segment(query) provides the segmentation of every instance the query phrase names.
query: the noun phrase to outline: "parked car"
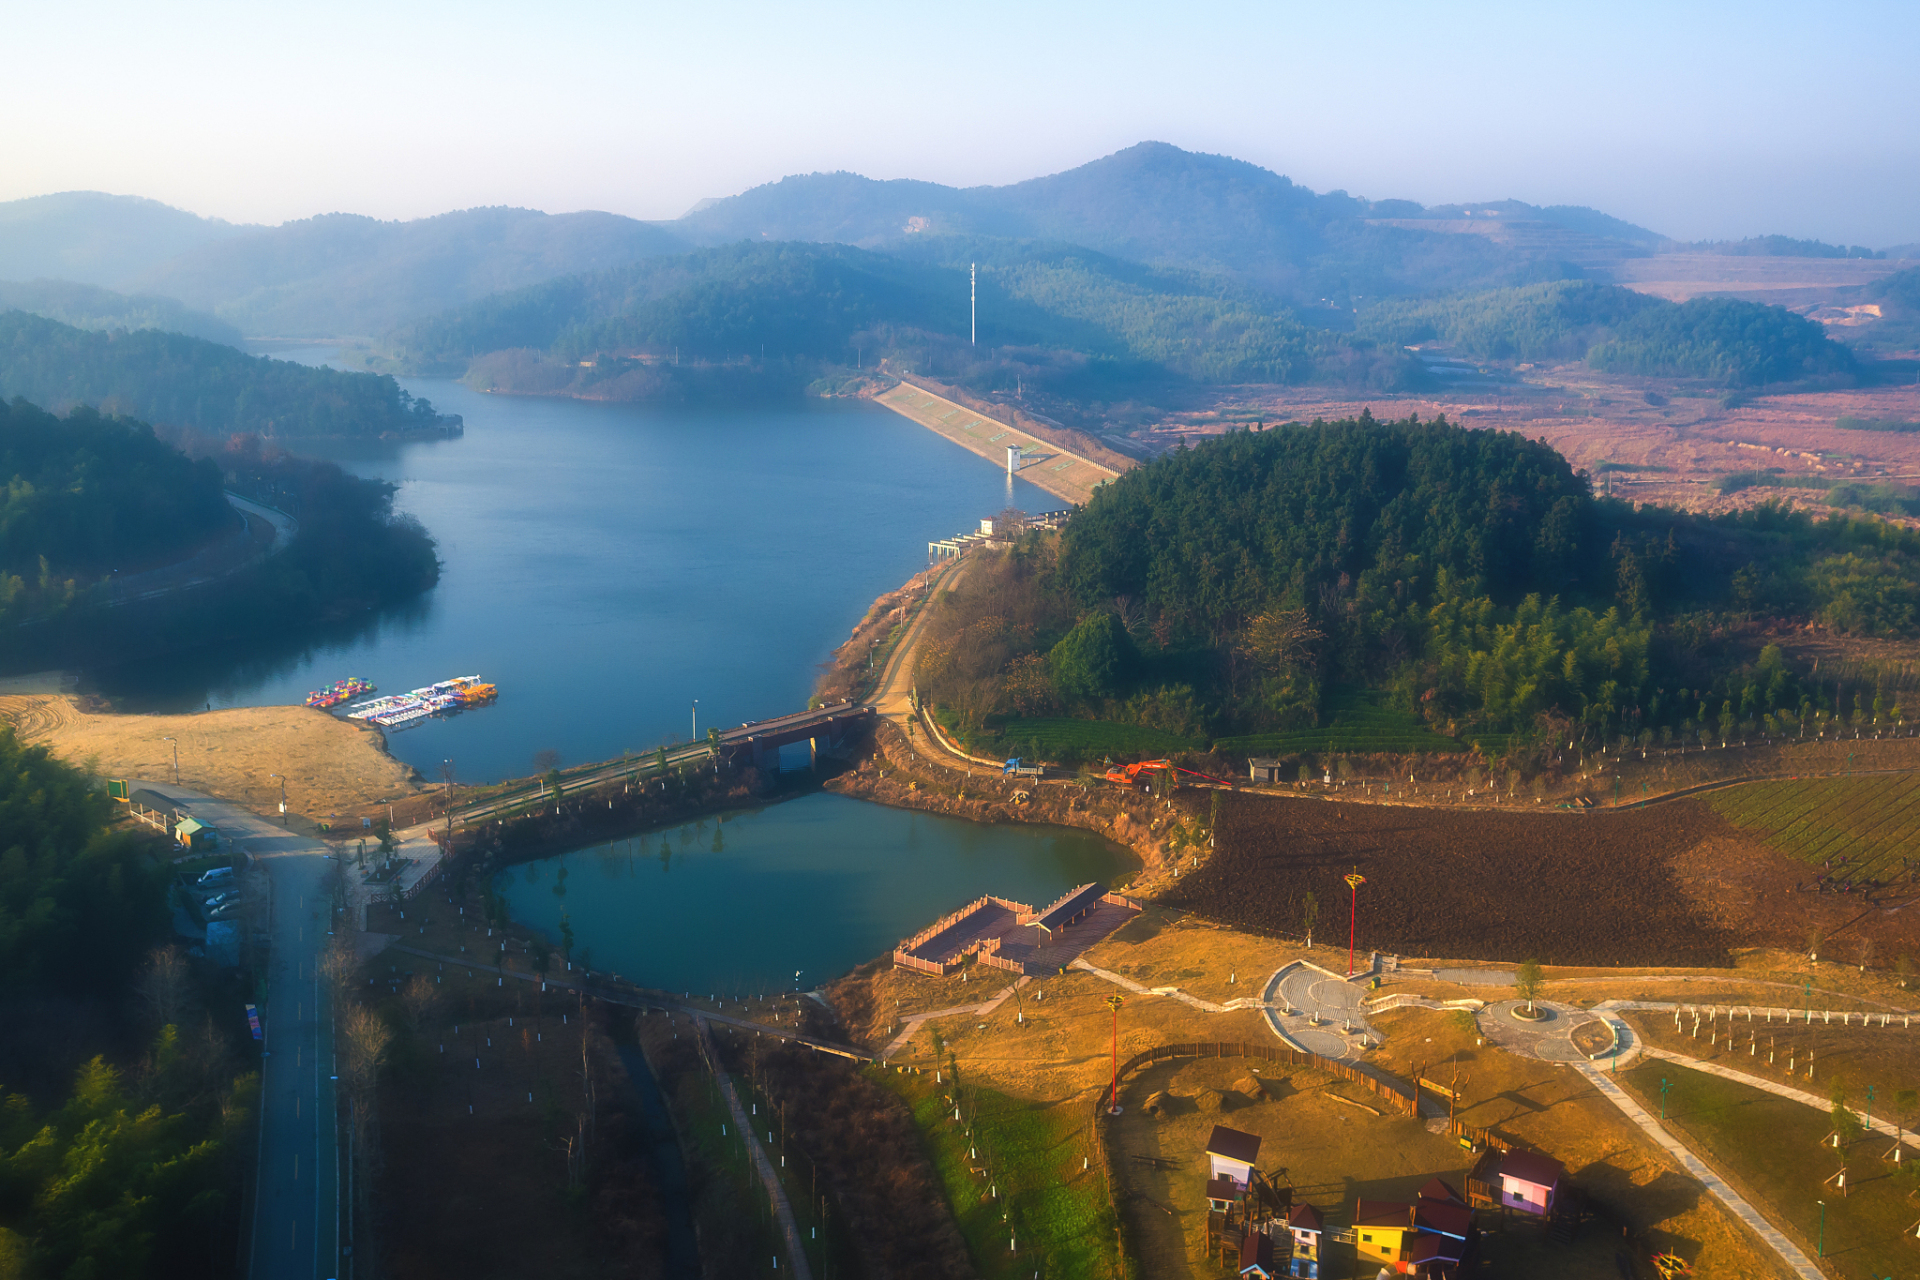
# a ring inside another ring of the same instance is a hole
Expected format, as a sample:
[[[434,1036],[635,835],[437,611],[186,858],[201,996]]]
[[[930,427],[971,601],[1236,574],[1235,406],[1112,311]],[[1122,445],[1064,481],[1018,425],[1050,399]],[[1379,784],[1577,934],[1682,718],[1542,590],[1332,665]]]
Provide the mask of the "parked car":
[[[229,918],[241,910],[243,903],[237,900],[233,900],[221,905],[209,911],[206,917],[209,921]]]
[[[206,898],[204,905],[209,908],[214,908],[239,899],[241,895],[239,890],[234,889]]]
[[[232,879],[235,870],[230,866],[213,868],[203,874],[196,880],[196,885],[203,887],[213,886]]]

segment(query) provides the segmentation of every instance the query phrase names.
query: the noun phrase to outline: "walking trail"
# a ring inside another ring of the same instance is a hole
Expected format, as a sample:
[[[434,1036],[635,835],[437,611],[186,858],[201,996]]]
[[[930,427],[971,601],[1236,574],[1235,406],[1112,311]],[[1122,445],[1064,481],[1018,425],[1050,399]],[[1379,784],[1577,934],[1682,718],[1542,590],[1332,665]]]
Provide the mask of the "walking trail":
[[[799,1280],[811,1280],[810,1267],[790,1204],[773,1162],[767,1155],[726,1074],[719,1069],[717,1052],[704,1016],[695,1015],[694,1020],[699,1030],[701,1045],[736,1127],[745,1139],[755,1168],[768,1195],[787,1245],[788,1257],[788,1274]]]

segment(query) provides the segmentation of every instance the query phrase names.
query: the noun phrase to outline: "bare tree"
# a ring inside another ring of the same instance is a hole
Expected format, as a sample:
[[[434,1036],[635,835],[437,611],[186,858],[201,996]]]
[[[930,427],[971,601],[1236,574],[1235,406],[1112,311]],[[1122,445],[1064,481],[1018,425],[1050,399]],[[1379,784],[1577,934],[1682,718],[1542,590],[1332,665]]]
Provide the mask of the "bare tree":
[[[438,994],[435,984],[424,974],[415,974],[400,991],[400,1002],[412,1032],[418,1034],[424,1021],[431,1013],[437,1002]]]
[[[177,946],[167,946],[151,952],[136,984],[136,994],[151,1024],[155,1026],[178,1025],[189,1008],[192,1000],[188,963],[184,953]]]
[[[1314,625],[1306,610],[1298,608],[1272,609],[1252,619],[1241,639],[1240,648],[1264,669],[1275,670],[1303,662],[1310,658],[1313,650],[1325,637]]]

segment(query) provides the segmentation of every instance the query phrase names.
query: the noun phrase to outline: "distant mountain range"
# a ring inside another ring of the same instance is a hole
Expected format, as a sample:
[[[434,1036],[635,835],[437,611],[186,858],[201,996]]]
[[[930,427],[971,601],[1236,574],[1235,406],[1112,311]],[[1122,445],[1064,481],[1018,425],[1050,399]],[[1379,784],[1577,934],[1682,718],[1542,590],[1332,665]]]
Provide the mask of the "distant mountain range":
[[[0,280],[58,279],[176,300],[254,337],[370,337],[491,295],[691,249],[745,241],[812,241],[888,250],[918,241],[957,236],[1076,245],[1147,266],[1229,274],[1283,306],[1347,316],[1363,300],[1606,274],[1605,263],[1674,246],[1664,236],[1592,209],[1510,201],[1441,206],[1315,192],[1251,163],[1147,141],[1066,172],[999,187],[956,188],[915,180],[878,181],[847,173],[798,175],[699,205],[677,220],[650,223],[607,213],[548,214],[514,207],[471,209],[403,223],[335,213],[272,227],[230,224],[133,197],[74,192],[0,204]],[[1777,252],[1778,247],[1750,240],[1730,252]]]

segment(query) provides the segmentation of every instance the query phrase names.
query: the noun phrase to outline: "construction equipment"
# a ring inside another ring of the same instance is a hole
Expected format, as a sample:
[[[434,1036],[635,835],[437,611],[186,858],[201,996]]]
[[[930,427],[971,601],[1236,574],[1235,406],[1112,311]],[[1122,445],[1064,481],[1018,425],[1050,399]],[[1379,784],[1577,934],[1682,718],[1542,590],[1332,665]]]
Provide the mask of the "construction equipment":
[[[1155,777],[1161,774],[1175,775],[1184,774],[1210,784],[1233,788],[1234,782],[1173,765],[1170,760],[1163,758],[1137,762],[1122,766],[1114,766],[1109,759],[1104,777],[1108,782],[1145,791],[1151,789]],[[1175,777],[1171,780],[1177,783],[1179,779]]]
[[[1037,765],[1033,766],[1024,765],[1022,758],[1015,757],[1006,759],[1003,768],[1003,776],[1041,777],[1043,773],[1042,767]]]

